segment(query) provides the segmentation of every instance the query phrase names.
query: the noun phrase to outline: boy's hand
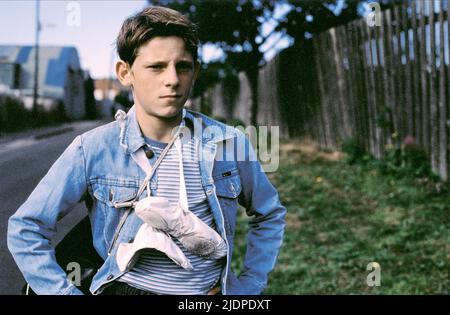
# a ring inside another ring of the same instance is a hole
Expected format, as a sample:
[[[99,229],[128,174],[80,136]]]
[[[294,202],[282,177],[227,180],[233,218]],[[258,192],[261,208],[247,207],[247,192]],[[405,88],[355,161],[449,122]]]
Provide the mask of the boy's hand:
[[[215,295],[220,292],[220,286],[216,286],[218,287],[215,287],[208,292],[207,295]]]

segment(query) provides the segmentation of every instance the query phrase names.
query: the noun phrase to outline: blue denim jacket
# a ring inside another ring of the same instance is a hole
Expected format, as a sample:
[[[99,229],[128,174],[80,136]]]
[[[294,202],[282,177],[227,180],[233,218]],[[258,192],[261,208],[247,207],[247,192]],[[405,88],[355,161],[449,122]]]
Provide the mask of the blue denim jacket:
[[[116,228],[125,210],[113,208],[114,203],[132,199],[146,175],[130,155],[146,143],[138,126],[134,106],[123,119],[97,128],[76,137],[54,164],[26,201],[9,220],[8,231],[8,247],[25,279],[37,294],[83,294],[68,278],[66,274],[56,261],[53,248],[49,241],[55,234],[57,221],[66,215],[76,203],[85,200],[88,207],[95,249],[105,261],[94,277],[90,289],[93,294],[100,294],[105,286],[122,275],[116,263],[115,256],[119,243],[132,241],[142,222],[132,211],[121,228]],[[224,261],[221,282],[222,294],[260,294],[267,284],[269,273],[274,267],[284,234],[286,209],[280,204],[278,194],[268,179],[259,162],[254,159],[255,152],[243,133],[197,112],[187,111],[185,118],[186,124],[191,130],[201,158],[199,163],[203,186],[219,233],[227,241],[228,253]],[[243,269],[239,278],[230,270],[238,204],[243,206],[250,217],[246,252]],[[154,195],[157,187],[157,175],[151,180],[150,187]],[[232,143],[232,154],[225,157],[225,147]],[[239,149],[239,143],[244,145],[245,150]],[[245,151],[244,158],[237,156]]]

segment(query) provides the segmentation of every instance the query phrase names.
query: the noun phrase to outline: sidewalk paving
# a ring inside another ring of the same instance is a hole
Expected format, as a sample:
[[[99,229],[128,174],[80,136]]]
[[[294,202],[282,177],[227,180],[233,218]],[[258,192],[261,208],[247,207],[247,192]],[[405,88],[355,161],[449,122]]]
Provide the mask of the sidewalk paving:
[[[11,142],[16,140],[28,138],[40,139],[59,134],[85,128],[92,124],[93,127],[110,122],[110,120],[85,120],[83,121],[79,121],[61,124],[61,125],[52,126],[30,129],[18,132],[10,133],[0,134],[0,145]]]

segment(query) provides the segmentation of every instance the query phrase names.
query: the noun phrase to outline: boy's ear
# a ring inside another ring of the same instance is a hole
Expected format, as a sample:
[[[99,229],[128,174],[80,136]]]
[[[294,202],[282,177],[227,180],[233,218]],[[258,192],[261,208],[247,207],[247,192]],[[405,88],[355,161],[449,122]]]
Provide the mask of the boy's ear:
[[[121,60],[118,60],[115,66],[116,74],[116,75],[121,84],[126,87],[130,87],[132,85],[131,76],[131,70],[127,63]]]

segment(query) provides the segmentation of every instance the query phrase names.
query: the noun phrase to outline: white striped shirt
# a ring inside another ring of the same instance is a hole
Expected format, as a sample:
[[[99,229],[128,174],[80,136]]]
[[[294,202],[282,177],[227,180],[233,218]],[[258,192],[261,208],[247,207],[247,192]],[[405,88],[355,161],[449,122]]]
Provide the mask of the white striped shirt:
[[[150,291],[159,294],[175,294],[198,295],[205,294],[218,282],[221,272],[221,260],[208,260],[188,252],[177,239],[173,239],[190,261],[195,270],[186,270],[176,264],[163,253],[153,249],[142,250],[136,263],[131,270],[123,275],[119,280],[139,289]],[[183,144],[183,164],[189,210],[214,229],[217,229],[202,185],[198,157],[193,139]],[[157,188],[156,195],[167,198],[172,205],[177,205],[179,197],[179,159],[177,150],[173,145],[157,169]],[[167,144],[145,138],[155,155],[151,160],[152,165]]]

